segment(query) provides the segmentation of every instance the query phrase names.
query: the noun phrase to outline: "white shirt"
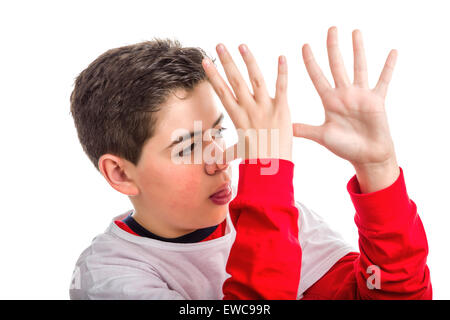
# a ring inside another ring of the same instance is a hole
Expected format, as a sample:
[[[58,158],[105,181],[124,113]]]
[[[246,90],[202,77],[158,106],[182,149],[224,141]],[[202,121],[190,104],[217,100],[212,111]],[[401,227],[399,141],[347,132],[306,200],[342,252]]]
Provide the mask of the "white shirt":
[[[215,299],[223,299],[222,284],[230,276],[225,270],[230,250],[237,235],[229,214],[226,216],[227,224],[224,236],[212,240],[195,243],[172,243],[134,235],[122,229],[113,222],[117,220],[121,220],[133,211],[129,210],[125,213],[113,218],[105,232],[94,238],[90,246],[82,252],[75,266],[70,287],[70,299],[77,299]],[[358,252],[354,248],[345,242],[340,234],[330,229],[321,217],[296,200],[295,205],[299,211],[299,240],[302,251],[301,273],[297,299],[301,299],[303,293],[318,280],[341,258],[350,252]],[[236,187],[233,192],[236,196]]]

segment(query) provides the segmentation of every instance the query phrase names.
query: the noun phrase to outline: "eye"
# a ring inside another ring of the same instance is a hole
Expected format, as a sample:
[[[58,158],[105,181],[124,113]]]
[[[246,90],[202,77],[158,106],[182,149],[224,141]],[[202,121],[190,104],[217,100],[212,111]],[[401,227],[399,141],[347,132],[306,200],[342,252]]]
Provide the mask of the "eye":
[[[184,149],[178,153],[178,155],[179,157],[183,157],[191,154],[195,147],[196,147],[197,143],[192,143],[189,147]],[[223,138],[223,136],[222,132],[228,128],[222,127],[218,129],[217,130],[214,134],[214,136],[219,138]]]
[[[192,143],[189,147],[184,149],[177,154],[181,157],[189,155],[194,150],[196,143]]]
[[[223,136],[222,132],[228,128],[222,127],[218,129],[218,133],[216,134],[220,137],[224,137]]]

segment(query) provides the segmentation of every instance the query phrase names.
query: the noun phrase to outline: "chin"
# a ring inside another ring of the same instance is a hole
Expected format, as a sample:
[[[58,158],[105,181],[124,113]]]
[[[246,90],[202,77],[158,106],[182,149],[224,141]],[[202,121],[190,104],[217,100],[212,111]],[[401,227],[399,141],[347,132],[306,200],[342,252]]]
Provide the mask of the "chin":
[[[214,211],[212,215],[210,215],[206,220],[205,218],[205,223],[206,221],[208,222],[206,226],[205,224],[205,227],[209,227],[217,225],[221,223],[225,220],[228,213],[228,203],[225,205],[221,206],[221,208],[216,208],[218,209]]]
[[[221,214],[219,216],[218,214],[218,219],[217,224],[221,223],[225,219],[227,215],[229,210],[228,207],[228,203],[225,205],[223,205],[223,210],[221,210]]]

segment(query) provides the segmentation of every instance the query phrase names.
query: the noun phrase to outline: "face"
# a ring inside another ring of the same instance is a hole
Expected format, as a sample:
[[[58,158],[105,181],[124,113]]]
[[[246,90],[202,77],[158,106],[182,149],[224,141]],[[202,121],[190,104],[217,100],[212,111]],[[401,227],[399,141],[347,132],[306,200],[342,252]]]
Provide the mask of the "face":
[[[173,94],[157,114],[157,122],[154,136],[147,141],[143,148],[141,157],[137,166],[131,166],[128,171],[131,178],[139,191],[137,195],[130,198],[136,208],[134,218],[148,227],[149,230],[163,237],[175,237],[183,235],[198,229],[219,224],[225,219],[228,211],[228,203],[217,204],[209,197],[231,180],[231,165],[207,162],[203,156],[205,149],[210,150],[209,154],[214,155],[218,146],[224,148],[224,142],[220,135],[223,115],[221,110],[217,107],[214,97],[215,93],[209,82],[205,81],[196,86],[190,94],[182,89]],[[213,138],[209,139],[201,132],[196,136],[182,139],[180,143],[179,137],[197,130],[210,132],[212,127]],[[200,159],[193,157],[200,154]]]

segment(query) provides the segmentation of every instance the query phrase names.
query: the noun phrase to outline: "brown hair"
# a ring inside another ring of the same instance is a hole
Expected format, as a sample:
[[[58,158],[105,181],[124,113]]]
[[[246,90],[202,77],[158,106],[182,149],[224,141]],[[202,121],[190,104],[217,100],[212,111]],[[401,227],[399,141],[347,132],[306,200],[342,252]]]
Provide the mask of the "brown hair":
[[[178,40],[153,38],[153,40],[108,50],[92,62],[86,69],[81,72],[75,80],[74,89],[70,97],[70,111],[73,117],[79,139],[84,151],[99,171],[98,161],[102,154],[110,153],[121,157],[137,165],[144,143],[153,136],[156,122],[156,113],[174,91],[181,88],[189,92],[199,83],[207,79],[201,63],[206,54],[201,48],[187,47],[183,48]]]

